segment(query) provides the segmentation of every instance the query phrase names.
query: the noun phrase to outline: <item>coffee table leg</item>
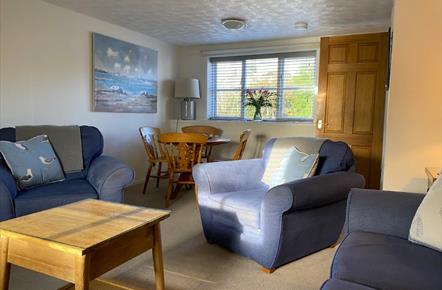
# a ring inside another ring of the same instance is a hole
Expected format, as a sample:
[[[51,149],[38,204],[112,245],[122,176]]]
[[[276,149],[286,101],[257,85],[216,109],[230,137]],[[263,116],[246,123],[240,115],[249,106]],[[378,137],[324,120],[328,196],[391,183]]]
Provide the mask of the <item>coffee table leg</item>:
[[[75,272],[76,270],[75,277],[75,290],[89,290],[89,271],[90,259],[88,255],[83,255],[85,256],[77,256],[75,260]]]
[[[7,290],[9,286],[10,270],[10,263],[8,263],[8,254],[9,238],[4,236],[0,236],[0,289],[3,290]]]
[[[164,273],[163,265],[162,250],[161,241],[160,226],[158,222],[154,227],[154,233],[153,252],[152,250],[154,264],[155,280],[156,290],[165,290]]]

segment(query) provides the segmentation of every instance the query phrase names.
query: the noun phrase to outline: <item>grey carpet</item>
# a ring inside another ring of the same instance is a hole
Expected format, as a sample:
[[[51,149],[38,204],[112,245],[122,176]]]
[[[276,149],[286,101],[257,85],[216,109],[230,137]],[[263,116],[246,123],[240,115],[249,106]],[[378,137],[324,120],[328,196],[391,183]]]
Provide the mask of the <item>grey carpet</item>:
[[[260,272],[260,266],[253,261],[243,258],[215,245],[206,244],[202,231],[199,214],[195,206],[193,193],[184,191],[178,198],[171,208],[172,212],[171,217],[162,223],[162,235],[166,285],[167,290],[219,290],[223,289],[282,290],[286,289],[295,290],[308,290],[319,289],[321,285],[328,277],[332,258],[336,249],[329,248],[284,266],[271,275]],[[106,274],[105,278],[117,283],[125,285],[135,289],[154,289],[151,252],[149,251]],[[31,289],[35,290],[44,289],[56,289],[66,283],[56,279],[17,267],[12,267],[10,289]],[[141,186],[134,186],[126,191],[126,202],[131,204],[149,207],[159,208],[163,207],[164,186],[165,180],[159,190],[151,185],[146,195],[141,195]]]

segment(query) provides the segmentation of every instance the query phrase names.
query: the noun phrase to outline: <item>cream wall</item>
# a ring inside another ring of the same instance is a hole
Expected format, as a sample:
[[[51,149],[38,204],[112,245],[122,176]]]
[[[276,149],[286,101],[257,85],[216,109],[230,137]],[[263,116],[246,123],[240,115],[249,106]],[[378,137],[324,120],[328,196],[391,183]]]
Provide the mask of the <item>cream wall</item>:
[[[145,169],[144,153],[137,129],[144,124],[164,128],[168,126],[167,111],[168,98],[172,93],[171,80],[175,79],[177,61],[175,47],[153,38],[37,0],[0,0],[0,24],[1,28],[0,41],[0,127],[28,124],[86,124],[98,127],[104,135],[105,143],[105,153],[122,159],[136,170],[138,181],[144,177]],[[91,32],[97,32],[158,50],[159,59],[158,66],[159,89],[158,94],[158,114],[95,113],[91,111],[91,55],[92,49]]]
[[[244,157],[251,158],[259,156],[263,143],[268,139],[272,137],[295,136],[314,136],[315,130],[313,123],[292,123],[288,122],[270,123],[243,122],[241,121],[213,121],[207,120],[207,69],[208,59],[210,55],[226,55],[292,51],[298,49],[319,49],[319,38],[316,37],[304,38],[269,41],[235,43],[215,45],[195,46],[179,47],[179,57],[178,76],[184,78],[196,78],[200,80],[201,94],[201,99],[197,100],[197,121],[180,121],[178,127],[197,124],[204,124],[222,128],[224,131],[223,135],[230,138],[234,141],[232,144],[221,146],[214,151],[214,155],[221,158],[228,158],[232,156],[242,131],[248,128],[252,129],[252,134],[247,145]],[[173,131],[176,127],[176,119],[178,115],[179,102],[173,100],[174,114],[171,116],[170,127]]]
[[[383,188],[389,190],[398,190],[418,192],[423,192],[426,188],[426,178],[423,167],[432,166],[442,167],[442,1],[436,0],[417,1],[413,0],[396,0],[394,9],[393,26],[394,32],[391,83],[391,87],[387,105],[386,117],[385,146],[383,178]]]

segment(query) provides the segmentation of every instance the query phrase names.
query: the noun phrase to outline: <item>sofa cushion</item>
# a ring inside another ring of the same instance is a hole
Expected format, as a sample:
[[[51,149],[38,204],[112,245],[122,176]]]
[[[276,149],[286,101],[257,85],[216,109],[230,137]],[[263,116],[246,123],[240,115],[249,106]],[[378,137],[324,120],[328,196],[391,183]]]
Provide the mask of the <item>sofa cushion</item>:
[[[213,217],[215,222],[219,222],[237,229],[241,230],[245,227],[260,228],[260,216],[261,204],[265,194],[267,191],[267,187],[244,191],[210,194],[210,199],[215,202],[220,210],[213,212]]]
[[[353,154],[351,150],[347,144],[343,142],[337,142],[329,140],[326,140],[322,145],[319,152],[319,160],[317,169],[315,175],[321,175],[341,171],[346,171],[350,169],[354,164]]]
[[[375,288],[373,288],[359,284],[342,280],[334,279],[330,279],[325,282],[321,288],[321,290],[375,290]]]
[[[84,170],[80,172],[65,174],[65,179],[68,180],[77,179],[81,179],[86,178],[88,171],[90,165],[93,160],[98,157],[103,153],[103,137],[101,133],[97,128],[90,126],[80,126],[80,131],[82,143],[83,159]],[[15,128],[0,128],[0,141],[3,140],[5,141],[16,142],[16,132]],[[0,166],[5,166],[2,164],[2,160],[0,160]]]
[[[272,177],[270,187],[274,187],[283,184],[297,180],[310,177],[314,174],[317,166],[318,154],[308,154],[299,150],[295,147],[291,147],[287,152],[281,162],[280,166]]]
[[[28,214],[78,201],[89,198],[97,199],[97,193],[88,181],[80,179],[75,180],[71,180],[42,186],[19,192],[15,200],[16,214],[18,216],[22,216]]]
[[[46,135],[40,135],[25,141],[16,142],[0,141],[0,152],[17,181],[20,188],[28,188],[39,185],[63,180],[64,176],[63,171],[57,156],[54,151]]]
[[[412,222],[409,234],[409,240],[416,243],[442,252],[442,175],[437,178],[423,199],[416,212]]]
[[[414,244],[405,239],[400,238],[387,235],[364,232],[352,232],[345,239],[340,246],[335,256],[332,267],[332,278],[344,280],[366,285],[379,289],[399,290],[414,289],[442,289],[442,254],[434,250]]]

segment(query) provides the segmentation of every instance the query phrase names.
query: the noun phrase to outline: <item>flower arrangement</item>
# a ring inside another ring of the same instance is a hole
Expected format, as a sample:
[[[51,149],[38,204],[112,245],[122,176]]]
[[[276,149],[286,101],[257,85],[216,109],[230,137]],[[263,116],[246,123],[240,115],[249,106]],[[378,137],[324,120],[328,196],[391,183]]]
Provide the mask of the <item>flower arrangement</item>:
[[[255,112],[254,115],[253,120],[262,120],[261,108],[266,107],[273,107],[274,101],[277,93],[273,92],[272,92],[268,90],[260,89],[258,90],[247,90],[246,93],[246,97],[244,105],[245,107],[250,106],[255,108]]]

